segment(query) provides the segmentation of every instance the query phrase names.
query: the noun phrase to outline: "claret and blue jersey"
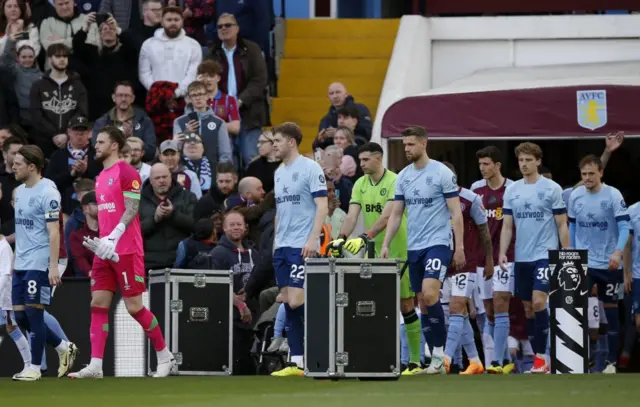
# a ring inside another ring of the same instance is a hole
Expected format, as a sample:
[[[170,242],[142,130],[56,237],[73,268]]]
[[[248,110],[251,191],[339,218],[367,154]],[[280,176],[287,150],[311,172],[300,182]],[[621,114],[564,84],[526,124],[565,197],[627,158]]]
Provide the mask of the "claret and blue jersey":
[[[640,314],[640,203],[632,204],[628,209],[628,214],[630,218],[631,249],[631,271],[633,280],[632,289],[632,302],[633,312],[636,314]]]

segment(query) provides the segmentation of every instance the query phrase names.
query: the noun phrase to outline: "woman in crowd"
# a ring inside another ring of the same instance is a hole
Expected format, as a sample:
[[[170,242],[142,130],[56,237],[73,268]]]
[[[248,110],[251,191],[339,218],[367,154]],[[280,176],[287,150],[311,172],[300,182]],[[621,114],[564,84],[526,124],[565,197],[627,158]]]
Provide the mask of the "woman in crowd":
[[[11,80],[20,110],[20,122],[23,127],[27,128],[31,127],[30,98],[30,91],[34,82],[42,78],[43,74],[40,70],[37,64],[37,50],[31,41],[17,41],[18,33],[13,33],[6,38],[4,50],[2,54],[2,63],[0,67],[0,75],[7,75]],[[17,42],[17,53],[13,51],[16,47]]]
[[[14,35],[18,41],[28,41],[34,50],[36,56],[40,53],[40,46],[38,29],[30,20],[30,14],[25,0],[2,0],[0,10],[0,55],[8,44],[8,40]],[[13,45],[15,48],[15,41]]]
[[[262,182],[265,193],[272,191],[274,187],[274,177],[275,171],[282,162],[276,159],[273,150],[273,134],[269,131],[265,131],[260,136],[258,142],[259,156],[250,163],[246,171],[245,175],[257,178]]]
[[[184,137],[183,150],[183,158],[185,165],[185,167],[197,175],[203,195],[207,193],[210,189],[212,184],[212,170],[210,161],[205,155],[204,145],[200,136],[194,133],[190,133]]]
[[[353,131],[344,126],[338,126],[334,135],[334,145],[342,149],[343,153],[341,168],[342,175],[350,179],[354,182],[364,174],[359,164],[358,149]]]

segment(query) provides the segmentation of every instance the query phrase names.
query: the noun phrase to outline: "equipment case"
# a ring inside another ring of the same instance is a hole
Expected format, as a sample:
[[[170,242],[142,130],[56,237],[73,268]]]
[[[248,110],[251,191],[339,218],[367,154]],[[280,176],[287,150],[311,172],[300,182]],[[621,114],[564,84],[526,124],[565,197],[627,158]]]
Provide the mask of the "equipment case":
[[[400,374],[400,338],[399,334],[400,296],[400,265],[396,260],[315,258],[306,260],[305,295],[305,343],[304,356],[305,376],[309,377],[339,379],[344,378],[398,378]]]
[[[229,271],[210,270],[164,269],[149,271],[149,300],[150,308],[161,325],[168,348],[175,356],[178,367],[177,374],[198,376],[215,375],[231,375],[233,367],[233,281]],[[153,349],[149,345],[148,366],[150,372],[155,371],[157,363]]]

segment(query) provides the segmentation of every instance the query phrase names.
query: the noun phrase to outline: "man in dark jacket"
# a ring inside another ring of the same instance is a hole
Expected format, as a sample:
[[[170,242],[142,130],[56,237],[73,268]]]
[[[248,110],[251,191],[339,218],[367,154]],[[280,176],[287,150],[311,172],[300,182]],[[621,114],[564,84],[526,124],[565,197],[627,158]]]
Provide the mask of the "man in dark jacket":
[[[95,145],[95,141],[100,130],[109,125],[114,125],[122,130],[126,138],[133,137],[137,137],[143,141],[144,145],[144,161],[151,161],[155,159],[156,155],[156,137],[154,124],[143,109],[133,106],[136,99],[134,85],[126,81],[122,81],[117,83],[113,90],[112,99],[115,106],[98,118],[94,124],[93,129],[92,145]]]
[[[92,18],[88,18],[83,28],[73,35],[73,49],[74,57],[81,62],[86,69],[81,76],[89,96],[89,119],[95,120],[113,105],[112,95],[116,84],[122,81],[126,81],[133,84],[138,81],[137,62],[139,51],[134,40],[118,36],[119,29],[113,17],[99,25],[99,44],[95,45],[87,42],[87,36],[91,26],[95,24]]]
[[[176,251],[179,243],[193,233],[194,223],[192,214],[196,203],[196,198],[194,194],[186,190],[180,185],[172,181],[171,173],[166,165],[157,162],[151,169],[149,183],[145,185],[142,192],[139,212],[144,243],[145,255],[145,268],[150,269],[158,269],[168,267],[173,267],[176,259]]]
[[[328,91],[328,95],[331,105],[328,112],[321,120],[318,129],[319,132],[316,139],[313,144],[314,148],[325,148],[333,143],[333,136],[338,126],[338,110],[343,107],[350,106],[354,106],[359,110],[358,123],[353,133],[365,137],[368,141],[371,137],[373,123],[370,111],[364,104],[356,103],[353,96],[349,95],[347,90],[342,83],[337,82],[330,85]]]
[[[254,268],[254,266],[259,260],[259,254],[253,243],[244,238],[247,231],[246,226],[246,222],[243,215],[236,211],[233,211],[226,214],[223,222],[224,234],[211,254],[212,268],[216,270],[231,270],[233,277],[234,291],[238,293],[242,292]]]
[[[258,45],[251,41],[238,37],[239,28],[236,20],[233,15],[225,13],[220,15],[218,22],[218,35],[221,42],[215,46],[206,58],[216,60],[223,68],[223,74],[219,83],[219,88],[224,92],[236,98],[239,106],[241,118],[241,128],[240,135],[236,138],[235,143],[243,161],[243,168],[247,167],[251,160],[258,155],[257,143],[263,127],[267,122],[267,114],[268,108],[266,99],[267,71],[265,60]],[[228,56],[233,60],[233,66],[229,67]]]
[[[87,108],[88,102],[86,90],[77,74],[66,71],[69,61],[70,49],[63,44],[57,43],[50,46],[47,50],[47,56],[52,68],[50,72],[33,84],[30,94],[30,107],[34,131],[32,132],[33,142],[43,150],[45,157],[49,157],[56,149],[64,147],[68,141],[67,130],[70,119],[76,115],[88,116]]]
[[[229,198],[233,199],[238,196],[237,191],[238,177],[235,168],[232,164],[225,162],[217,165],[216,170],[216,186],[211,188],[209,192],[200,199],[196,205],[193,215],[195,220],[211,217],[215,212],[219,212],[225,207],[224,202]]]
[[[68,216],[78,207],[79,202],[74,196],[74,183],[77,179],[82,178],[94,179],[99,174],[102,169],[102,165],[95,160],[95,151],[88,141],[91,133],[91,124],[87,118],[83,116],[76,116],[69,121],[68,135],[69,141],[65,148],[58,149],[51,157],[48,165],[44,174],[45,177],[51,179],[56,185],[62,197],[62,206],[65,214]]]

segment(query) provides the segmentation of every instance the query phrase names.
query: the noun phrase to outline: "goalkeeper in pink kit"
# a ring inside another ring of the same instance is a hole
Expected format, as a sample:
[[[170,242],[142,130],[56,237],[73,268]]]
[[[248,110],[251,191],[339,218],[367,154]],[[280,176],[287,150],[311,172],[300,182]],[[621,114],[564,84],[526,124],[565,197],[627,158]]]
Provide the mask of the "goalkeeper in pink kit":
[[[98,134],[95,147],[97,160],[103,164],[104,170],[97,176],[95,193],[98,203],[99,239],[87,240],[84,245],[96,253],[91,273],[91,290],[92,294],[90,335],[92,352],[90,364],[81,370],[68,376],[75,379],[90,378],[103,378],[102,361],[109,330],[108,313],[116,287],[120,288],[128,312],[142,327],[157,353],[158,365],[155,377],[167,377],[176,365],[175,359],[166,346],[158,321],[150,311],[143,306],[142,295],[146,290],[143,245],[138,211],[140,199],[141,181],[139,174],[133,167],[119,159],[119,152],[125,145],[125,136],[117,127],[107,126]]]

